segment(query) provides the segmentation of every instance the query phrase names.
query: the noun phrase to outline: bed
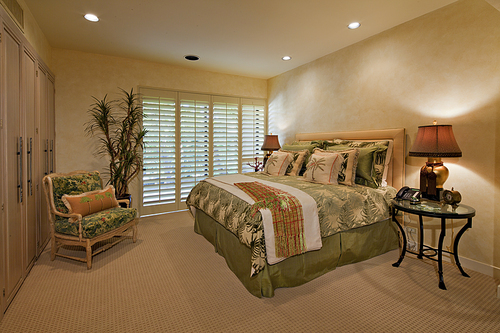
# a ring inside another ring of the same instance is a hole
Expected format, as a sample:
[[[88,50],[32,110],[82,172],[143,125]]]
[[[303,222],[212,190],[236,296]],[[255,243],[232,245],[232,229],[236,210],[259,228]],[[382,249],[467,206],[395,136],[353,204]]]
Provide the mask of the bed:
[[[320,248],[269,263],[266,251],[266,243],[269,239],[264,236],[262,215],[252,211],[250,204],[239,197],[230,193],[225,186],[217,186],[217,182],[208,180],[201,182],[193,188],[186,202],[194,218],[194,231],[203,236],[214,246],[216,252],[224,257],[228,266],[252,295],[259,297],[273,297],[275,289],[298,286],[335,269],[336,267],[365,260],[394,249],[398,247],[398,230],[390,218],[389,202],[395,196],[396,190],[404,185],[405,129],[385,129],[383,130],[318,133],[298,133],[295,138],[296,144],[315,142],[338,142],[342,144],[348,141],[364,142],[386,140],[388,144],[383,180],[377,186],[351,185],[327,185],[304,181],[303,176],[294,175],[272,176],[261,173],[249,173],[242,177],[252,177],[255,181],[297,188],[313,197],[317,204],[321,242]]]

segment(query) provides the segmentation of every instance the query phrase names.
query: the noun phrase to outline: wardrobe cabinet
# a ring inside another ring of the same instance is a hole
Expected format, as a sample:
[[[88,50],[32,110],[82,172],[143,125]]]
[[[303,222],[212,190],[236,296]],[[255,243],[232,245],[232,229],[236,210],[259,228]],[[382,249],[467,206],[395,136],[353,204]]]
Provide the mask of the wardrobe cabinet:
[[[42,186],[42,176],[54,171],[55,161],[54,96],[55,92],[53,76],[26,40],[23,34],[0,7],[0,22],[2,28],[0,32],[0,149],[2,157],[0,161],[0,278],[2,293],[0,319],[50,238],[46,204]]]

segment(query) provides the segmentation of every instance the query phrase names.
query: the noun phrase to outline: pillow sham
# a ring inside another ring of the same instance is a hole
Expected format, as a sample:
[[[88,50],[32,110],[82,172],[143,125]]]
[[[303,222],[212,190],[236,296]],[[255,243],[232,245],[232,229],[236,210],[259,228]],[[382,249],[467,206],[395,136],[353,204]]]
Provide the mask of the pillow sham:
[[[310,154],[308,149],[305,149],[301,151],[289,151],[281,149],[278,151],[283,152],[285,152],[293,155],[293,160],[288,166],[286,171],[286,175],[291,175],[295,176],[298,175],[304,165],[307,158]]]
[[[388,148],[376,152],[373,160],[374,166],[376,183],[379,185],[386,184],[387,176],[390,162],[392,157],[393,140],[351,140],[335,139],[332,141],[328,141],[324,143],[328,146],[325,149],[329,150],[329,147],[334,146],[340,145],[355,148],[367,148],[375,146],[384,146]]]
[[[67,208],[70,214],[79,214],[83,217],[100,211],[119,206],[115,196],[115,188],[111,185],[107,185],[104,189],[87,192],[77,195],[69,195],[65,194],[62,196],[62,200]],[[70,218],[70,222],[76,222],[77,218]]]
[[[315,140],[313,141],[294,141],[290,144],[293,145],[312,145],[318,148],[323,148],[324,146],[324,140]]]
[[[287,170],[289,164],[293,161],[293,157],[291,153],[275,151],[268,159],[264,168],[264,173],[275,176],[281,176],[285,174]]]
[[[376,176],[381,174],[377,172],[377,167],[374,163],[376,159],[376,154],[387,150],[387,147],[383,146],[372,146],[374,147],[361,148],[357,148],[359,151],[358,161],[356,170],[356,174],[355,183],[358,184],[368,186],[374,188],[378,188],[381,184],[381,177],[379,178]],[[351,147],[343,146],[333,146],[328,148],[328,150],[347,149]]]
[[[325,184],[329,184],[338,185],[338,174],[340,169],[343,162],[343,158],[340,153],[333,153],[326,154],[312,154],[307,165],[307,169],[303,176],[305,180],[318,183]]]
[[[291,151],[301,151],[305,149],[307,149],[312,155],[312,153],[314,149],[319,147],[318,145],[314,144],[284,144],[281,148],[282,150]]]
[[[316,148],[314,151],[315,154],[330,154],[334,152],[341,154],[344,160],[339,171],[338,176],[338,183],[343,185],[352,186],[355,184],[356,172],[358,161],[359,153],[359,149],[355,148],[348,148],[346,149],[341,146],[335,146],[340,149],[331,149],[326,151]]]

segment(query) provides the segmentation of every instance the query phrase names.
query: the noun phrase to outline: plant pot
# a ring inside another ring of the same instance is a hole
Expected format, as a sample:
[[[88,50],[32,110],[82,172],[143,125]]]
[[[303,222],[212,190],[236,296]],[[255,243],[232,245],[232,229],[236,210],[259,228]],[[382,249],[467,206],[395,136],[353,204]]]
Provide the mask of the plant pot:
[[[132,203],[132,198],[131,194],[126,194],[123,196],[117,197],[117,200],[127,200],[127,203],[123,202],[119,202],[120,207],[125,208],[130,208]]]

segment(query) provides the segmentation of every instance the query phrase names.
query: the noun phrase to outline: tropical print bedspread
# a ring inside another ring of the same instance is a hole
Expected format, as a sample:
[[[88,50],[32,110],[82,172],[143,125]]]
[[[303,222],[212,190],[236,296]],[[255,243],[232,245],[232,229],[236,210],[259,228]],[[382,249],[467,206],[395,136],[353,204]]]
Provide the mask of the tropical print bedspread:
[[[371,224],[389,218],[389,202],[396,194],[396,189],[389,187],[375,189],[359,185],[352,186],[338,185],[326,185],[308,182],[297,176],[271,176],[261,173],[246,173],[245,175],[260,179],[279,183],[294,187],[303,191],[313,197],[317,204],[321,236],[326,237],[339,232]],[[218,187],[202,180],[198,185],[193,188],[187,199],[187,205],[200,209],[238,237],[241,242],[252,249],[252,267],[255,275],[265,267],[266,253],[261,213],[253,214],[251,205],[241,199]]]

